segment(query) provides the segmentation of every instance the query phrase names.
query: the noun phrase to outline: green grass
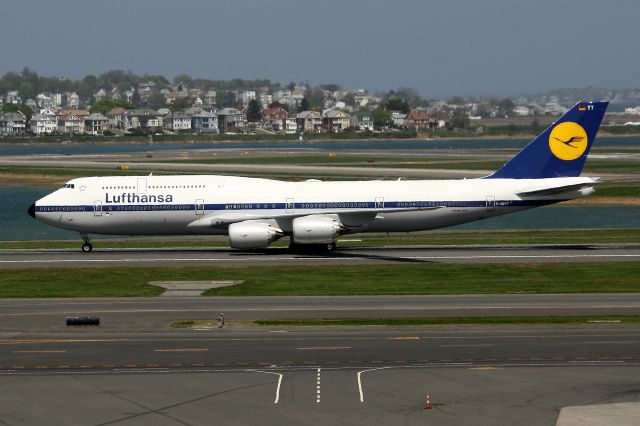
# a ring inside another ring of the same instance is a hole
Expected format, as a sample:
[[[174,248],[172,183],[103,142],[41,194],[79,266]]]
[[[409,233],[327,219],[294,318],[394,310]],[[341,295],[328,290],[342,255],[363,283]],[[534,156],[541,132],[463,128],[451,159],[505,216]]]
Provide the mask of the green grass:
[[[253,320],[254,324],[262,326],[400,326],[435,325],[496,324],[561,324],[605,322],[636,323],[640,322],[640,315],[613,315],[609,316],[493,316],[445,317],[388,318],[318,318]],[[199,326],[198,322],[190,321],[180,321],[171,324],[177,328],[187,328]]]
[[[140,267],[96,268],[55,268],[5,269],[0,277],[0,297],[90,297],[113,296],[153,296],[163,292],[160,288],[147,285],[149,281],[210,280],[244,280],[241,285],[209,290],[204,294],[210,296],[279,296],[306,295],[374,295],[413,294],[564,293],[599,292],[640,292],[640,282],[638,278],[639,262],[604,263],[513,264],[447,264],[413,263],[385,265],[306,266],[200,267],[167,267],[145,268]]]

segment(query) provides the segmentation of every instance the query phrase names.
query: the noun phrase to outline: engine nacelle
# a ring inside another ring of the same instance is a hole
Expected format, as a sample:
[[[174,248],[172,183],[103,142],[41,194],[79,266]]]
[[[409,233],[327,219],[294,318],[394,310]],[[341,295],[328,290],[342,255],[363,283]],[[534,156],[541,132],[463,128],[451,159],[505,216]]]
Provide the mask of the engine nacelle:
[[[246,221],[231,224],[228,229],[230,247],[238,249],[250,249],[265,248],[272,242],[280,238],[284,235],[280,229],[268,223],[257,221]]]
[[[334,242],[336,238],[345,229],[339,220],[325,216],[307,216],[295,218],[292,223],[293,241],[300,244],[324,244]]]

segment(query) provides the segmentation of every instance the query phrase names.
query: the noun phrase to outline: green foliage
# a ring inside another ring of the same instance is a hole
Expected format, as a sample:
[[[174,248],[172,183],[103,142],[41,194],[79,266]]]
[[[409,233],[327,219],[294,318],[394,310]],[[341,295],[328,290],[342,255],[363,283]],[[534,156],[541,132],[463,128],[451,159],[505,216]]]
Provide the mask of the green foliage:
[[[26,118],[26,120],[30,120],[31,116],[32,116],[33,112],[29,107],[23,104],[16,104],[10,103],[8,104],[4,104],[2,108],[3,113],[4,112],[19,112],[23,114]]]
[[[321,111],[324,107],[325,98],[323,90],[315,89],[317,90],[311,90],[306,97],[308,98],[309,108],[310,109],[318,111]]]
[[[305,96],[300,103],[300,104],[298,107],[298,112],[307,111],[310,109],[310,105],[309,101]]]
[[[91,113],[99,113],[104,115],[115,108],[134,109],[134,105],[124,100],[118,100],[104,99],[95,103],[95,104],[90,110]]]
[[[399,111],[405,114],[409,113],[411,109],[407,101],[397,97],[392,97],[385,102],[385,106],[387,110],[392,111]]]
[[[166,107],[166,101],[164,95],[158,92],[154,93],[153,93],[148,97],[146,102],[148,107],[153,109],[155,110]]]
[[[465,129],[469,127],[470,121],[466,110],[462,108],[458,108],[454,110],[451,121],[451,126],[456,129]]]
[[[391,118],[391,113],[382,107],[378,107],[371,113],[374,125],[378,129],[389,125]]]
[[[262,115],[262,106],[259,101],[253,99],[249,101],[247,108],[247,121],[253,123],[261,121]]]

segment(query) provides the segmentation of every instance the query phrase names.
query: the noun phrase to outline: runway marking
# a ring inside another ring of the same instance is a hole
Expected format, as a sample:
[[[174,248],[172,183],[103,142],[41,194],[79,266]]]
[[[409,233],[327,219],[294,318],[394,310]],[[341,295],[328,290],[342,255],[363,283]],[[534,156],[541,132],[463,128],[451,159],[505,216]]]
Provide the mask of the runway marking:
[[[67,351],[65,350],[14,350],[11,352],[16,353],[64,353]]]
[[[130,339],[45,339],[37,340],[0,340],[0,345],[11,345],[30,344],[53,343],[101,343],[126,342]]]
[[[418,336],[399,336],[397,337],[391,337],[387,339],[389,340],[419,340],[422,338]]]
[[[352,349],[352,347],[350,346],[329,346],[325,347],[299,347],[295,349],[303,351],[306,350],[310,350],[308,351],[315,350],[337,350]]]
[[[637,342],[635,341],[583,341],[582,344],[608,344],[606,345],[613,344],[611,345],[620,344],[637,344]]]
[[[204,352],[210,350],[206,348],[180,348],[178,349],[154,349],[154,352]]]
[[[492,344],[486,343],[488,344],[443,344],[439,345],[439,347],[446,348],[461,348],[474,347],[472,348],[481,347],[494,347],[495,345],[496,344]]]
[[[274,402],[276,405],[279,401],[280,391],[283,375],[284,374],[267,371],[259,370],[249,370],[247,371],[253,372],[277,375],[278,377],[278,381],[276,390],[276,394]]]
[[[316,395],[317,395],[316,399],[316,403],[320,403],[321,398],[321,394],[320,379],[321,370],[319,367],[317,370],[317,391]]]
[[[357,372],[357,380],[359,392],[360,400],[361,403],[364,402],[363,390],[362,389],[361,375],[364,373],[372,371],[394,368],[393,366],[388,366],[384,367],[380,367],[368,369]]]
[[[497,370],[502,370],[502,368],[496,367],[492,367],[489,366],[485,367],[473,367],[468,369],[471,370],[486,371]]]

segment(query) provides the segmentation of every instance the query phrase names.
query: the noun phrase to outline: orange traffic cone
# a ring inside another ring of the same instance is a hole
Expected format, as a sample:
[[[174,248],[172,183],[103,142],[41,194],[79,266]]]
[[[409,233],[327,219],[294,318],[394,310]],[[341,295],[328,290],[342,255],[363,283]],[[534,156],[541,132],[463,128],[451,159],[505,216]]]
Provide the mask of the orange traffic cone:
[[[424,409],[432,409],[432,406],[430,402],[430,397],[429,393],[426,393],[425,396],[425,404]]]

